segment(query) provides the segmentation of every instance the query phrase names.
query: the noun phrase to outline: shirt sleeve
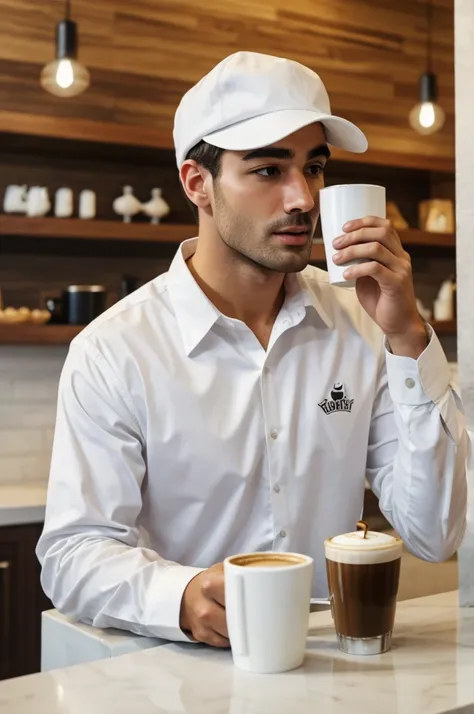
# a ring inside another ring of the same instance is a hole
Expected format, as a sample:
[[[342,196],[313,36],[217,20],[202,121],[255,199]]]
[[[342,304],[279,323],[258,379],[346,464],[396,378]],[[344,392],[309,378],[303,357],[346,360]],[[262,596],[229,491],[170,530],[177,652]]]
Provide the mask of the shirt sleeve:
[[[431,329],[431,338],[427,347],[417,360],[392,354],[386,349],[382,358],[370,429],[366,477],[373,491],[378,498],[381,511],[399,534],[410,551],[424,560],[439,561],[449,558],[459,548],[466,526],[467,490],[466,464],[469,442],[466,432],[461,400],[449,383],[450,376],[448,364],[436,334]]]
[[[184,566],[165,560],[155,551],[139,546],[138,522],[142,506],[142,487],[146,474],[144,438],[125,389],[98,351],[83,341],[72,344],[60,378],[57,414],[44,529],[37,546],[37,555],[42,565],[42,587],[59,611],[79,621],[103,628],[112,627],[125,629],[141,635],[184,641],[189,639],[179,627],[181,599],[186,586],[202,569]]]

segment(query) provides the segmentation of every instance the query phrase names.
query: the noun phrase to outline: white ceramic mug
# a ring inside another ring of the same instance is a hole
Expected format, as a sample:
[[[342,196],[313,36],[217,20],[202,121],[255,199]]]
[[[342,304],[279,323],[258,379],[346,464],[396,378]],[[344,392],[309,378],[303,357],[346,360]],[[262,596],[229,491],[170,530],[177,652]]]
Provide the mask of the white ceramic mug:
[[[386,218],[386,196],[385,187],[376,185],[362,184],[346,184],[331,186],[323,189],[319,192],[321,224],[326,256],[330,284],[345,287],[354,287],[354,281],[344,279],[343,274],[349,265],[366,262],[362,259],[351,261],[342,265],[336,265],[333,261],[333,256],[337,251],[332,244],[333,240],[343,234],[342,228],[345,223],[351,220],[372,216]]]
[[[274,673],[295,669],[303,663],[309,618],[313,563],[312,558],[301,554],[263,552],[235,555],[224,560],[226,616],[234,663],[239,669],[259,673]]]

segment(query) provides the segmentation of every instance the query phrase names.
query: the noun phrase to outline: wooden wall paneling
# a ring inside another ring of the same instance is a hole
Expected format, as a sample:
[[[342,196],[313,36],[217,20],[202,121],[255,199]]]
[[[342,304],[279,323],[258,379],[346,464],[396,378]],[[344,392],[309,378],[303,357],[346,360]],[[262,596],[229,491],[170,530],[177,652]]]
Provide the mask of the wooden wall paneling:
[[[30,247],[28,253],[0,253],[0,283],[5,307],[10,305],[16,307],[26,306],[31,309],[45,306],[45,300],[49,297],[60,296],[63,289],[72,284],[101,284],[107,287],[107,306],[111,305],[121,297],[121,282],[124,275],[136,276],[141,284],[147,282],[168,269],[177,246],[160,246],[154,253],[144,257],[121,253],[107,243],[106,249],[101,253],[83,255],[75,253],[63,254],[41,252],[43,247],[38,245],[35,253]]]
[[[48,95],[39,87],[38,76],[42,65],[52,57],[54,26],[63,14],[63,0],[50,0],[39,5],[29,0],[0,0],[0,106],[6,111],[86,122],[86,132],[93,122],[135,126],[167,136],[170,142],[174,111],[182,93],[229,53],[242,49],[284,55],[304,63],[320,73],[330,92],[333,110],[360,124],[367,133],[372,151],[396,153],[407,160],[433,158],[453,159],[453,0],[434,0],[434,68],[439,77],[440,102],[447,112],[446,126],[435,136],[421,137],[408,126],[407,113],[416,100],[419,74],[425,69],[425,0],[318,0],[295,0],[291,7],[283,0],[137,0],[132,4],[123,0],[110,0],[106,3],[84,0],[74,4],[74,18],[79,22],[81,41],[80,57],[90,68],[92,81],[90,89],[79,97],[65,100]]]

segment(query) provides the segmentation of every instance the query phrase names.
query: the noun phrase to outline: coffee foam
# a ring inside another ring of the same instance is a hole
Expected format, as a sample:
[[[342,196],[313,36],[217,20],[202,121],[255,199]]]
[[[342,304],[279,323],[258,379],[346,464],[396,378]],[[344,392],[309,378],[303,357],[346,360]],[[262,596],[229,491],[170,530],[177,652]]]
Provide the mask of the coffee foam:
[[[289,553],[256,552],[256,553],[243,554],[231,557],[228,562],[232,565],[236,565],[242,567],[266,568],[277,567],[289,567],[299,565],[303,565],[307,563],[308,559],[301,555]]]
[[[335,562],[354,564],[373,564],[389,562],[401,557],[402,551],[402,541],[386,533],[367,531],[365,539],[363,530],[336,536],[325,541],[325,548],[326,558]]]

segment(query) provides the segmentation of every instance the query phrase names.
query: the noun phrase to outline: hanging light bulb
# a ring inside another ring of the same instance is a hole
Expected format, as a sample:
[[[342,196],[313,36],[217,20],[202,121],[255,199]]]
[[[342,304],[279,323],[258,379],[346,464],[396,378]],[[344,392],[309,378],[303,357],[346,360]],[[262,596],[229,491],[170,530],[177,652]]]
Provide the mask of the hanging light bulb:
[[[437,91],[437,76],[431,71],[432,57],[431,37],[432,13],[432,0],[427,0],[426,6],[427,10],[427,63],[428,69],[421,75],[419,85],[419,101],[412,109],[409,114],[409,122],[413,129],[422,134],[430,134],[439,130],[443,125],[445,121],[445,113],[441,106],[437,103],[438,92]]]
[[[421,75],[420,80],[420,88],[419,92],[420,100],[411,110],[409,116],[409,122],[413,129],[422,134],[430,134],[436,132],[443,126],[445,119],[445,112],[437,102],[437,88],[436,75],[430,72],[426,72]]]
[[[56,59],[48,63],[43,69],[40,76],[41,86],[47,91],[57,96],[64,97],[71,97],[80,94],[89,86],[90,76],[87,68],[77,61],[78,40],[77,27],[76,23],[70,19],[70,0],[66,0],[65,19],[58,23],[56,33]]]

